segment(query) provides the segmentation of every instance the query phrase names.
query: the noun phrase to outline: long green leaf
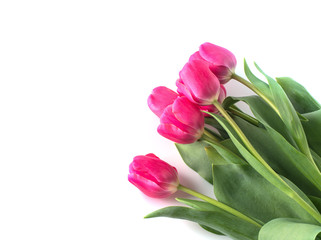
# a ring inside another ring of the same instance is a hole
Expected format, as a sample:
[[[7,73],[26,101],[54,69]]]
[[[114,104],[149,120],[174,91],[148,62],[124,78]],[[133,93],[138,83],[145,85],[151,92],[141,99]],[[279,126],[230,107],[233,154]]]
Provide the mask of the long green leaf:
[[[310,195],[321,196],[321,177],[320,173],[306,156],[295,148],[280,134],[272,128],[268,126],[264,128],[257,127],[238,117],[234,117],[235,121],[258,152],[275,171],[291,180],[305,192]]]
[[[273,101],[273,97],[268,84],[261,80],[252,73],[245,59],[244,60],[244,71],[247,77],[253,85],[269,99]]]
[[[217,207],[209,203],[201,201],[188,199],[182,198],[177,198],[176,200],[189,206],[197,210],[206,211],[210,211],[223,212],[224,214],[224,211]],[[220,235],[224,235],[224,234],[213,228],[211,228],[205,225],[200,224],[201,227],[206,230],[215,234]]]
[[[191,208],[183,207],[176,207],[172,206],[174,207],[169,207],[158,210],[146,216],[146,218],[161,217],[167,217],[187,220],[192,221],[216,230],[234,239],[239,240],[255,240],[257,239],[260,228],[257,226],[241,219],[237,217],[226,212],[216,211],[204,211],[196,210]]]
[[[292,136],[297,145],[302,152],[309,157],[310,161],[314,162],[313,161],[309,148],[307,140],[300,120],[297,113],[283,89],[275,80],[263,72],[261,68],[256,64],[255,65],[258,70],[265,76],[268,81],[275,105],[279,112],[279,115]]]
[[[254,96],[238,97],[229,97],[231,98],[235,101],[242,101],[246,103],[250,108],[253,114],[262,124],[270,126],[278,132],[289,141],[292,145],[296,145],[291,136],[288,132],[286,127],[282,120],[279,116],[267,103],[263,101],[260,97],[253,95]]]
[[[252,155],[238,140],[234,135],[232,130],[231,132],[231,127],[225,119],[220,116],[212,114],[212,116],[216,118],[225,129],[228,133],[231,139],[239,151],[251,166],[260,174],[267,180],[287,195],[296,201],[308,212],[317,220],[321,223],[321,216],[310,204],[303,200],[301,196],[294,191],[276,172],[272,170],[268,164],[264,160],[260,160]]]
[[[259,234],[259,240],[315,240],[321,232],[321,226],[314,225],[303,222],[298,219],[291,219],[279,218],[271,221],[264,225],[261,230]]]
[[[247,215],[251,216],[264,222],[267,222],[275,218],[283,217],[298,218],[304,219],[312,223],[315,223],[314,219],[299,205],[294,200],[290,198],[256,172],[252,167],[247,164],[235,164],[227,163],[224,165],[213,165],[214,185],[214,192],[218,200]],[[306,201],[313,205],[307,197],[293,184],[292,184],[292,188],[296,190],[301,196]],[[291,183],[286,180],[288,184]]]

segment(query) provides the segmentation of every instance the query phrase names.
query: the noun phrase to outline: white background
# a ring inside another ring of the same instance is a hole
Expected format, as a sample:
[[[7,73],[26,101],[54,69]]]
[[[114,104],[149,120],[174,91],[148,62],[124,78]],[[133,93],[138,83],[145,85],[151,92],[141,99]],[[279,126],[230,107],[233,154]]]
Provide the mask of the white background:
[[[213,197],[211,186],[184,165],[173,144],[156,133],[158,119],[148,109],[146,100],[153,87],[164,85],[174,90],[179,71],[192,53],[196,51],[201,43],[208,41],[222,46],[232,51],[238,59],[237,73],[243,75],[243,57],[251,63],[255,60],[271,76],[291,76],[305,86],[317,100],[321,100],[319,84],[320,80],[321,46],[320,24],[321,20],[319,1],[254,1],[182,0],[144,1],[140,0],[106,1],[72,1],[68,0],[42,1],[12,1],[0,1],[0,240],[16,239],[69,239],[147,239],[226,239],[205,232],[194,223],[166,218],[143,219],[144,215],[162,207],[177,204],[173,197],[188,196],[179,193],[168,199],[156,200],[144,196],[127,181],[128,166],[134,156],[151,152],[175,166],[179,170],[181,183]],[[237,83],[232,82],[227,85],[228,95],[242,95],[250,93]]]

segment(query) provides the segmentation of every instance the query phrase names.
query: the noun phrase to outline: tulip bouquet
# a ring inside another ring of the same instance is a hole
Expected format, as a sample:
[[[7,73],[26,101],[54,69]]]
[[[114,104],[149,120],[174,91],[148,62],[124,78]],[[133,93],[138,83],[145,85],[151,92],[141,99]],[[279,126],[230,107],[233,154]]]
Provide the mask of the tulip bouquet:
[[[262,71],[258,64],[254,65],[266,80],[262,80],[253,73],[245,60],[244,65],[245,79],[235,73],[236,57],[227,49],[205,42],[191,57],[179,73],[179,78],[176,82],[177,93],[165,87],[156,87],[148,98],[148,105],[152,112],[159,117],[160,123],[157,130],[160,135],[174,142],[184,162],[212,185],[216,200],[180,184],[177,170],[153,154],[136,156],[130,166],[128,180],[148,196],[159,198],[166,197],[180,190],[194,197],[192,199],[178,198],[176,199],[187,206],[169,206],[149,214],[145,218],[168,217],[189,220],[197,223],[206,230],[214,234],[225,235],[233,239],[244,240],[289,240],[308,240],[321,239],[321,106],[302,85],[290,78],[284,77],[274,79]],[[252,90],[255,94],[251,96],[237,97],[227,96],[224,84],[232,80],[236,80]],[[247,113],[235,105],[240,100],[249,106],[251,114]]]

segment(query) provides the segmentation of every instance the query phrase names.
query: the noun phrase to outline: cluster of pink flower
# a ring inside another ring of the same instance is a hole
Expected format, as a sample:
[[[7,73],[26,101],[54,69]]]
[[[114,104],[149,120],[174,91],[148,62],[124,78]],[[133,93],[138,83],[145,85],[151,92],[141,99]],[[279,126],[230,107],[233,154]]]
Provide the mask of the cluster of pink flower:
[[[206,114],[201,111],[217,113],[217,110],[213,104],[214,101],[223,102],[226,96],[226,92],[224,85],[232,78],[236,64],[236,58],[229,50],[210,43],[205,43],[200,46],[199,50],[192,55],[179,74],[179,78],[176,82],[177,88],[177,93],[163,86],[156,87],[148,98],[148,105],[152,112],[156,114],[160,119],[160,124],[157,129],[158,133],[164,137],[177,143],[186,144],[193,143],[202,137],[204,130],[204,117]],[[130,166],[130,173],[127,179],[148,196],[157,198],[169,196],[176,191],[179,184],[176,169],[160,159],[153,154],[148,154],[144,156],[136,156]]]
[[[160,124],[157,130],[159,134],[175,142],[183,144],[193,143],[202,136],[204,128],[204,122],[202,110],[215,113],[218,112],[212,102],[217,100],[221,103],[227,95],[224,86],[232,77],[236,64],[236,58],[231,52],[224,48],[210,43],[205,43],[200,46],[199,50],[192,55],[179,74],[179,78],[176,82],[177,88],[177,93],[165,87],[156,87],[148,99],[148,106],[160,119]]]

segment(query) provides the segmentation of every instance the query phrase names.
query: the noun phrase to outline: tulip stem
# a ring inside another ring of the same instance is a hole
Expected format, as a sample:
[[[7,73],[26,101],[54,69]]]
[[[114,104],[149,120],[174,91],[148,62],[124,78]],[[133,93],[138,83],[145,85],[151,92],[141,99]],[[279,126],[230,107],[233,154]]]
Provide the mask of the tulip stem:
[[[250,142],[243,132],[219,102],[217,100],[213,102],[213,104],[228,122],[240,138],[250,153],[258,160],[259,164],[249,161],[248,162],[253,168],[267,180],[283,192],[288,196],[294,200],[304,209],[316,220],[321,224],[321,215],[314,209],[296,192],[271,168],[256,150]]]
[[[256,119],[247,114],[245,114],[245,113],[238,110],[232,106],[228,108],[228,111],[235,115],[240,117],[250,123],[256,126],[259,126],[259,121]]]
[[[208,139],[215,142],[220,142],[220,139],[219,139],[207,130],[205,128],[203,134],[205,135],[206,139]]]
[[[178,188],[178,190],[180,190],[186,193],[203,200],[219,208],[224,210],[229,213],[242,219],[259,227],[262,227],[262,225],[255,221],[251,218],[236,210],[214,199],[200,193],[188,188],[183,186],[184,185],[179,185]]]
[[[273,102],[263,94],[260,90],[256,88],[253,84],[242,77],[234,73],[232,76],[233,79],[239,82],[244,85],[250,89],[259,96],[267,103],[268,103],[275,112],[280,116],[280,112],[279,111]]]

